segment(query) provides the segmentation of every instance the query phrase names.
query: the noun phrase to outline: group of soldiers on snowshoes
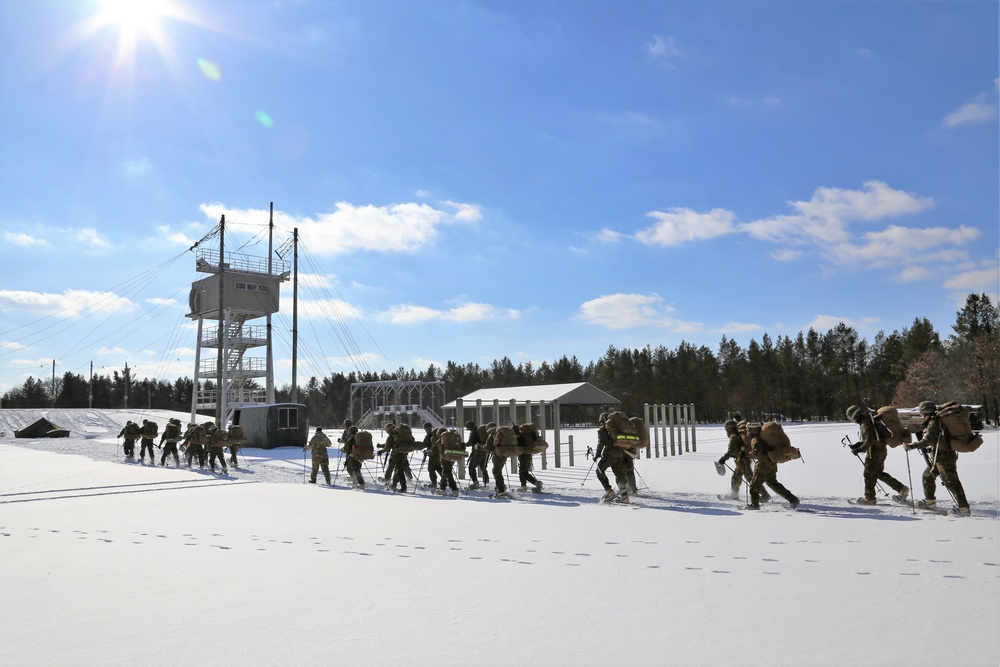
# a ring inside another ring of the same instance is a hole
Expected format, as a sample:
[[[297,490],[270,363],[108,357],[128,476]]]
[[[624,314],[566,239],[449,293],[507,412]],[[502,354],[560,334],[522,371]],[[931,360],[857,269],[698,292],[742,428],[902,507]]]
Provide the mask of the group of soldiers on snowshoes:
[[[200,467],[205,468],[207,461],[214,472],[218,460],[222,474],[229,473],[224,449],[228,447],[230,454],[229,463],[234,467],[238,466],[237,453],[241,443],[241,439],[234,437],[230,431],[217,428],[214,422],[207,421],[203,424],[190,423],[182,434],[181,429],[181,421],[176,418],[170,418],[165,426],[158,445],[154,441],[159,428],[155,421],[144,419],[141,426],[129,420],[117,436],[124,439],[123,449],[126,459],[134,461],[135,443],[137,439],[141,441],[139,462],[145,463],[145,455],[148,448],[151,465],[156,465],[154,446],[162,451],[159,466],[165,466],[168,456],[172,456],[176,467],[180,467],[180,453],[185,453],[186,467],[191,468],[194,459],[197,459]]]
[[[386,442],[378,446],[386,489],[406,493],[408,481],[414,480],[408,454],[421,450],[424,455],[417,481],[426,462],[431,488],[439,494],[457,496],[459,492],[454,470],[455,463],[468,457],[467,468],[471,478],[470,490],[486,488],[490,481],[488,466],[491,459],[495,498],[508,496],[505,469],[509,457],[516,457],[521,491],[542,492],[543,485],[532,473],[533,442],[539,441],[532,425],[509,425],[505,434],[492,422],[480,428],[471,420],[465,423],[469,438],[463,444],[457,432],[425,422],[423,442],[417,442],[407,425],[385,424]],[[170,419],[156,446],[157,424],[144,418],[142,426],[129,421],[117,437],[124,438],[125,457],[134,461],[135,440],[141,440],[140,461],[149,453],[151,464],[155,465],[154,445],[162,450],[161,467],[171,455],[177,467],[180,463],[178,448],[185,454],[187,467],[192,467],[195,458],[203,469],[207,458],[212,470],[228,471],[224,448],[231,450],[229,464],[236,468],[241,437],[217,428],[213,422],[191,423],[182,435],[180,419]],[[786,500],[794,510],[801,501],[776,479],[778,467],[759,425],[736,416],[723,424],[728,438],[728,450],[715,464],[721,475],[731,470],[731,493],[722,497],[739,501],[743,484],[747,485],[749,500],[745,509],[756,510],[771,499],[766,486]],[[938,476],[955,501],[957,515],[970,516],[970,508],[957,473],[957,454],[941,422],[937,406],[929,400],[918,405],[923,425],[916,442],[905,442],[905,450],[920,450],[927,465],[922,477],[924,498],[914,506],[936,512],[936,481]],[[594,458],[595,473],[605,492],[600,502],[628,503],[630,496],[637,494],[635,460],[643,443],[626,429],[611,424],[622,413],[602,413],[599,418],[598,445]],[[876,486],[882,481],[895,492],[890,499],[906,504],[911,490],[884,470],[888,444],[884,426],[866,407],[850,406],[845,415],[859,426],[859,441],[850,445],[851,454],[864,457],[864,495],[853,502],[860,505],[876,505]],[[369,431],[359,431],[348,418],[339,441],[346,472],[353,488],[364,488],[365,461],[376,458]],[[303,449],[312,451],[311,483],[315,483],[321,469],[327,483],[331,483],[328,449],[334,445],[321,427]],[[610,468],[615,477],[616,489],[605,472]],[[500,446],[504,436],[512,438],[508,446]],[[725,465],[732,458],[733,468]]]
[[[777,464],[768,455],[768,446],[760,434],[760,425],[749,423],[736,415],[736,419],[727,420],[725,427],[729,439],[727,452],[716,463],[721,475],[727,460],[733,459],[730,498],[738,501],[743,483],[747,483],[749,498],[746,510],[758,510],[762,502],[768,502],[770,498],[765,486],[785,498],[793,510],[799,505],[800,500],[777,480]],[[932,401],[923,401],[918,407],[922,422],[922,429],[916,442],[905,442],[905,450],[920,450],[927,466],[922,476],[924,499],[913,503],[914,507],[937,512],[936,479],[940,477],[943,485],[951,494],[956,504],[955,515],[970,516],[970,508],[957,472],[957,453],[942,426],[937,406]],[[910,489],[884,470],[888,450],[888,438],[891,434],[866,407],[852,405],[846,411],[846,417],[859,426],[859,441],[850,445],[850,452],[859,457],[864,453],[864,495],[852,502],[859,505],[877,505],[876,486],[882,481],[895,492],[890,499],[901,504],[908,504]]]
[[[455,462],[468,458],[468,469],[472,482],[469,489],[486,488],[490,481],[488,463],[492,459],[492,470],[495,486],[494,496],[502,497],[508,494],[504,469],[511,452],[496,445],[497,426],[492,422],[479,429],[471,419],[465,425],[469,433],[467,441],[463,443],[456,432],[443,427],[436,428],[429,422],[423,423],[424,437],[418,443],[407,425],[385,424],[386,441],[378,446],[377,453],[383,458],[382,477],[386,490],[407,493],[407,482],[414,480],[408,454],[421,450],[424,456],[417,477],[418,481],[425,463],[430,481],[427,487],[443,495],[458,496],[459,488],[455,476]],[[344,431],[338,440],[346,472],[353,488],[365,488],[364,470],[367,461],[375,458],[370,432],[360,431],[349,419],[344,421]],[[518,471],[521,490],[526,491],[530,482],[533,491],[542,493],[543,485],[532,473],[532,443],[517,425],[510,425],[518,442]],[[334,445],[320,427],[304,448],[312,451],[312,473],[309,482],[316,483],[318,472],[322,470],[327,483],[331,483],[328,449]]]

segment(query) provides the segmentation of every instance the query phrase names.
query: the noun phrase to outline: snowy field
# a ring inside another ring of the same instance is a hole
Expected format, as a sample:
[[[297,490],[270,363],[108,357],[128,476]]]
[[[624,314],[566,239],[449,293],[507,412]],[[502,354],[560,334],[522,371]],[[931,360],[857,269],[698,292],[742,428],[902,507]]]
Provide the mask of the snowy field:
[[[582,453],[596,442],[595,430],[573,430],[578,466],[534,471],[552,493],[499,502],[478,491],[451,499],[427,493],[390,494],[371,484],[366,492],[348,490],[341,473],[334,488],[303,483],[306,460],[298,449],[246,450],[228,478],[203,471],[122,463],[116,437],[124,421],[188,416],[164,411],[0,410],[0,665],[470,665],[997,665],[1000,661],[1000,549],[998,431],[989,429],[982,449],[959,459],[959,472],[972,506],[972,519],[918,513],[893,503],[864,508],[846,502],[863,494],[862,465],[839,442],[858,429],[845,423],[785,427],[804,459],[779,466],[779,479],[804,501],[793,513],[779,498],[757,513],[741,511],[738,502],[717,500],[729,487],[712,464],[726,448],[722,426],[699,426],[696,453],[639,461],[641,495],[630,505],[599,505],[600,487]],[[68,439],[14,439],[12,432],[43,415],[73,432]],[[919,492],[923,461],[911,451],[912,486],[904,452],[891,449],[886,470]],[[939,505],[952,507],[947,491],[939,486]]]

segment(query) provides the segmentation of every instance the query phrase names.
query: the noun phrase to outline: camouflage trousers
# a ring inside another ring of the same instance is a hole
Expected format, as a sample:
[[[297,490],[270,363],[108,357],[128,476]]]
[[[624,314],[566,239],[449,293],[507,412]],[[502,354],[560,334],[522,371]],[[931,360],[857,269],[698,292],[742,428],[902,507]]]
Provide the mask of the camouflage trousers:
[[[146,451],[148,450],[151,462],[155,462],[155,448],[154,441],[151,439],[142,438],[141,440],[140,459],[144,459]]]
[[[312,459],[312,468],[310,481],[314,483],[316,482],[318,472],[321,468],[328,485],[331,481],[331,477],[329,467],[329,457],[320,457],[314,456]]]
[[[479,476],[482,476],[482,484],[485,485],[489,483],[489,476],[487,472],[487,466],[489,454],[484,450],[477,449],[474,445],[468,460],[468,468],[471,480],[474,485],[479,484]]]
[[[162,452],[160,464],[164,466],[168,455],[172,455],[175,462],[175,466],[179,466],[179,455],[176,442],[166,442],[162,447]]]
[[[936,499],[936,478],[940,476],[943,485],[951,492],[958,507],[969,508],[965,493],[957,472],[957,460],[958,456],[955,452],[948,450],[939,450],[935,461],[923,473],[923,484],[925,499],[930,500]]]
[[[443,476],[443,469],[441,463],[440,457],[436,455],[430,455],[428,458],[428,470],[431,486],[438,486],[438,477],[439,475]]]
[[[135,439],[124,439],[123,450],[125,456],[130,457],[134,456],[135,443]]]
[[[354,485],[362,489],[365,485],[365,482],[362,473],[362,462],[352,456],[348,456],[345,462],[345,469],[347,472]]]
[[[457,491],[458,488],[454,473],[455,461],[442,461],[441,463],[442,468],[440,484],[440,488],[442,491],[449,487],[453,491]]]
[[[765,456],[757,461],[750,484],[751,506],[758,507],[761,499],[767,493],[763,490],[765,485],[776,493],[790,502],[797,502],[798,498],[793,494],[776,479],[777,465]]]
[[[620,448],[611,446],[605,449],[601,458],[596,467],[596,475],[606,492],[612,489],[610,481],[605,471],[610,467],[615,477],[619,491],[624,492],[627,490],[628,473],[623,460],[625,457],[624,451]]]
[[[538,485],[538,480],[531,474],[532,464],[532,454],[523,454],[518,457],[518,473],[521,487],[526,487],[529,482],[534,485]]]
[[[865,498],[869,500],[876,500],[876,486],[879,481],[884,482],[898,494],[902,492],[906,486],[884,471],[884,466],[887,455],[887,453],[884,449],[880,451],[869,451],[864,462],[864,474]]]
[[[222,446],[216,445],[210,445],[208,448],[208,463],[213,470],[215,469],[216,459],[223,470],[227,470],[227,465],[225,457],[225,452]]]
[[[199,444],[189,444],[187,447],[185,455],[186,455],[187,466],[191,468],[192,461],[195,457],[197,458],[200,466],[204,467],[206,461],[205,452],[203,446]]]
[[[507,488],[505,482],[504,469],[508,457],[493,455],[493,472],[496,491],[499,493],[504,493]]]
[[[734,466],[731,478],[731,495],[735,498],[739,498],[741,489],[744,479],[749,486],[753,477],[753,463],[748,455],[743,454],[734,459]],[[760,497],[765,503],[769,498],[769,494],[762,488],[760,491]]]
[[[398,485],[402,491],[406,492],[406,482],[410,472],[408,455],[394,452],[389,454],[390,460],[389,468],[393,471],[391,477],[393,489]],[[389,480],[389,472],[384,479]]]

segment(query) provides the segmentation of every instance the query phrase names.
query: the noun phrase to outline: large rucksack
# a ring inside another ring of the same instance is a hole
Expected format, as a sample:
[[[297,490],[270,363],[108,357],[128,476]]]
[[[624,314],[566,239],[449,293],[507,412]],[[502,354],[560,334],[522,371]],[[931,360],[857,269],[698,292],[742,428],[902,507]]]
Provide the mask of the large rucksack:
[[[156,422],[150,421],[146,421],[142,426],[142,437],[146,439],[154,438],[158,432],[158,426]]]
[[[401,424],[395,428],[393,435],[393,448],[399,453],[410,453],[423,448],[422,442],[418,442],[414,437],[410,426],[405,424]]]
[[[444,461],[462,461],[467,455],[464,444],[456,430],[443,430],[440,434],[441,458]]]
[[[517,437],[511,426],[504,425],[496,428],[493,433],[493,452],[495,456],[506,457],[518,456],[523,453],[523,449],[518,443]]]
[[[181,437],[179,423],[171,421],[166,424],[163,436],[163,440],[168,443],[175,444]]]
[[[893,406],[884,406],[877,409],[877,413],[873,418],[877,433],[881,439],[885,440],[890,447],[895,447],[912,442],[912,435],[909,430],[904,427],[899,417],[898,410]]]
[[[781,463],[801,458],[801,454],[798,448],[791,446],[790,441],[779,422],[767,422],[760,427],[760,436],[767,446],[767,455],[772,462]]]
[[[940,420],[944,432],[943,434],[952,450],[959,453],[970,453],[976,451],[983,442],[983,438],[979,434],[974,432],[970,423],[970,409],[955,402],[948,402],[939,407],[936,415]]]
[[[489,430],[487,426],[481,423],[477,428],[477,433],[479,437],[480,442],[484,446],[486,445],[489,434]]]
[[[630,418],[622,411],[613,411],[608,416],[606,423],[606,428],[611,438],[613,445],[628,449],[648,446],[649,440],[648,430],[642,420],[636,417]]]
[[[357,460],[361,461],[373,459],[375,455],[372,434],[368,431],[357,431],[353,437],[353,447],[349,455]]]
[[[230,444],[236,445],[240,445],[246,442],[246,440],[243,429],[241,425],[231,424],[228,428],[228,437]]]
[[[125,430],[125,438],[132,440],[139,438],[141,435],[141,429],[138,425],[133,422],[126,425]]]

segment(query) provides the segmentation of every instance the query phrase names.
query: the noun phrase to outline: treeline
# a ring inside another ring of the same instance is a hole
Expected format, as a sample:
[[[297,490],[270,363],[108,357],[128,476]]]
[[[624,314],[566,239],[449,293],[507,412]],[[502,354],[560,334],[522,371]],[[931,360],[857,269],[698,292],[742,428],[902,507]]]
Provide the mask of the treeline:
[[[585,366],[574,356],[535,365],[529,362],[515,365],[507,356],[488,365],[447,363],[443,369],[433,365],[422,371],[399,369],[394,373],[334,374],[324,379],[311,378],[297,393],[297,400],[308,405],[311,424],[337,424],[350,414],[351,383],[383,380],[444,381],[449,400],[482,388],[555,383],[589,382],[621,400],[624,411],[640,415],[644,404],[695,403],[698,421],[719,422],[738,411],[747,418],[764,419],[779,415],[790,420],[842,420],[846,406],[866,400],[874,407],[882,405],[913,406],[926,399],[941,403],[950,400],[983,405],[984,420],[996,425],[1000,399],[1000,309],[984,294],[971,294],[958,312],[950,335],[943,339],[926,318],[916,318],[910,327],[887,334],[881,331],[871,342],[861,338],[854,328],[841,323],[823,334],[812,329],[793,338],[766,334],[744,347],[724,335],[716,350],[683,342],[672,350],[662,346],[633,349],[609,348],[600,359]],[[129,405],[189,411],[193,383],[182,377],[173,384],[146,380],[130,383]],[[21,388],[4,394],[2,400],[5,407],[45,407],[53,405],[49,387],[30,377]],[[125,374],[116,372],[110,377],[95,378],[94,407],[123,407]],[[56,407],[87,407],[86,379],[66,373],[58,387]],[[562,411],[565,421],[594,421],[596,408],[566,408]],[[289,401],[292,389],[287,385],[275,391],[278,402]],[[362,406],[355,404],[353,413],[357,418]]]

